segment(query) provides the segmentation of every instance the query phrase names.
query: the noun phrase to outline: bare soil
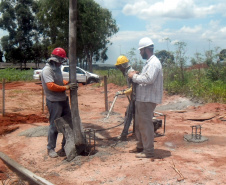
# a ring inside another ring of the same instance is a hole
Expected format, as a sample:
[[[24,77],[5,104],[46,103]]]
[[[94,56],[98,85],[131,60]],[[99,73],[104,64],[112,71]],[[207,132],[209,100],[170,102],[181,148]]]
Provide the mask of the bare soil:
[[[51,158],[48,157],[46,147],[47,143],[48,113],[46,108],[42,112],[42,88],[40,83],[32,83],[17,82],[6,84],[5,97],[5,116],[2,116],[2,109],[0,119],[0,151],[4,153],[30,171],[54,184],[77,185],[85,184],[87,185],[108,184],[115,185],[142,184],[146,185],[150,184],[203,184],[208,185],[225,184],[226,180],[225,172],[226,172],[226,104],[213,103],[200,105],[178,95],[172,96],[164,95],[163,103],[157,106],[156,111],[166,115],[165,130],[165,135],[159,137],[155,137],[155,158],[138,159],[129,150],[134,148],[136,143],[135,136],[131,133],[126,141],[120,142],[115,138],[121,134],[123,126],[122,124],[128,102],[127,98],[123,96],[118,97],[114,107],[113,112],[107,120],[106,118],[105,104],[104,97],[104,87],[93,84],[89,85],[80,86],[78,90],[79,112],[82,123],[84,128],[91,128],[96,130],[96,143],[95,147],[96,151],[87,155],[80,155],[76,157],[72,161],[68,162],[65,157]],[[191,134],[192,130],[192,126],[201,125],[201,133],[203,137],[208,138],[208,140],[203,142],[189,142],[184,139],[185,135]],[[0,182],[5,182],[10,179],[14,178],[15,171],[0,159]],[[113,101],[115,93],[119,90],[125,89],[112,84],[108,84],[108,102]],[[56,151],[60,149],[63,134],[59,134]],[[164,127],[157,130],[158,135],[164,134]],[[164,124],[164,117],[155,117],[162,120]],[[1,96],[1,106],[2,107],[2,93]],[[22,178],[20,175],[15,178]],[[132,131],[132,125],[129,130]]]

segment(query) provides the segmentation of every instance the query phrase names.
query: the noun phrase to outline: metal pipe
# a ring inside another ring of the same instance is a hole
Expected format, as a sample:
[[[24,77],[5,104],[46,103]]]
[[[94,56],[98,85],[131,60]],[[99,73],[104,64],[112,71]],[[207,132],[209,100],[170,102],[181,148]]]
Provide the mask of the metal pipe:
[[[38,176],[22,166],[18,163],[12,159],[2,152],[0,152],[0,158],[8,164],[17,170],[17,171],[21,173],[34,182],[40,185],[55,185],[43,178]]]
[[[108,119],[109,116],[113,108],[115,103],[118,96],[116,95],[113,101],[110,109],[107,115],[106,119]]]

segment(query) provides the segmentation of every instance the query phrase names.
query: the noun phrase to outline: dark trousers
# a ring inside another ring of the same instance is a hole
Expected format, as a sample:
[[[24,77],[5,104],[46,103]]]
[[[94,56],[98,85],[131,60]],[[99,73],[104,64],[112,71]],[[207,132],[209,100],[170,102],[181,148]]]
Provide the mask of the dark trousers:
[[[69,104],[68,97],[66,101],[49,101],[47,98],[46,101],[49,113],[49,120],[50,124],[48,132],[48,141],[47,148],[48,150],[53,149],[55,149],[56,145],[57,138],[58,134],[57,128],[56,128],[54,120],[56,120],[56,119],[69,114],[71,113]],[[66,141],[64,137],[63,138],[62,143],[62,147],[65,145]]]
[[[126,136],[128,135],[128,131],[131,124],[132,120],[134,116],[135,110],[135,102],[131,100],[130,101],[130,102],[128,106],[127,107],[126,114],[124,120],[124,126],[123,130],[121,134],[121,136]]]

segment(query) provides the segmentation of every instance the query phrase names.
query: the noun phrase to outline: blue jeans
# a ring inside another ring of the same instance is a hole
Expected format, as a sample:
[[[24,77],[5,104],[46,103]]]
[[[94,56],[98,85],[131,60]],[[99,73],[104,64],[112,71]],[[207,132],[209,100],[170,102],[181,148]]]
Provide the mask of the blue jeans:
[[[48,132],[48,141],[47,148],[48,150],[53,149],[55,149],[56,145],[57,138],[58,134],[57,128],[56,128],[54,120],[56,120],[56,119],[66,115],[71,114],[71,112],[69,104],[68,97],[66,101],[51,101],[47,99],[46,100],[47,105],[49,113],[49,120],[50,124]],[[62,147],[64,146],[66,142],[65,137],[63,137],[62,143]]]

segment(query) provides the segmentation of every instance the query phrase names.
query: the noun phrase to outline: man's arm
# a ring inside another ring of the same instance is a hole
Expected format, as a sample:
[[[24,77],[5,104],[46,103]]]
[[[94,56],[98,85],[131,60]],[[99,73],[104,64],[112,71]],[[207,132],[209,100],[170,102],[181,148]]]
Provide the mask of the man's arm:
[[[131,77],[134,83],[143,84],[150,84],[154,83],[154,82],[158,75],[160,70],[156,65],[150,65],[152,66],[148,66],[147,69],[144,70],[141,74],[137,74],[133,72],[129,73],[128,76],[130,79]]]
[[[58,85],[53,82],[48,82],[47,84],[46,82],[47,88],[51,91],[60,92],[68,90],[67,89],[67,87],[66,86],[62,86]]]
[[[77,84],[73,83],[69,83],[66,85],[62,86],[58,85],[53,82],[48,82],[47,84],[46,82],[47,88],[51,91],[60,92],[65,91],[69,89],[72,90],[76,90],[74,89],[78,88]]]

